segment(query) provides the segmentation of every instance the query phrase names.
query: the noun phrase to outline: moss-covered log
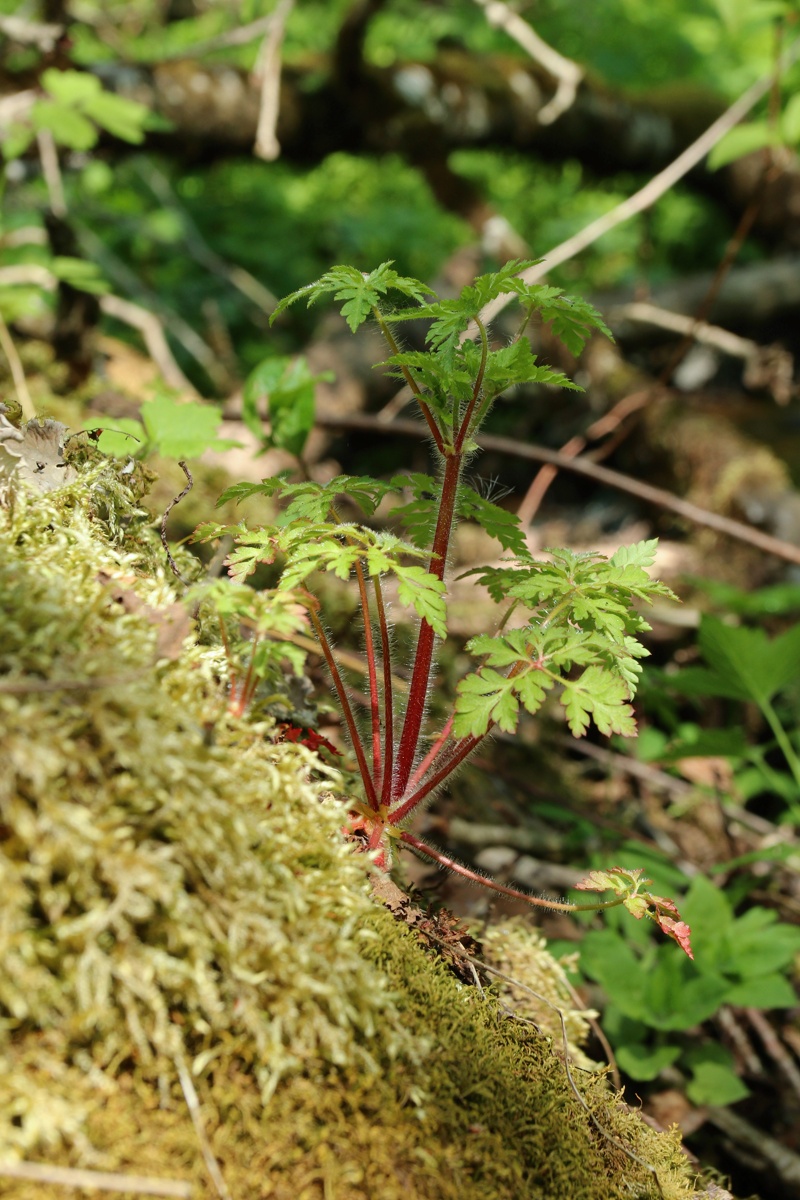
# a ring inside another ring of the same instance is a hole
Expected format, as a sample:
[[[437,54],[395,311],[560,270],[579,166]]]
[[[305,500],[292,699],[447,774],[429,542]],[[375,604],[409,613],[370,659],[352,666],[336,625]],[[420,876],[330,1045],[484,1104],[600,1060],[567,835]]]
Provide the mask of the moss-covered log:
[[[274,744],[272,724],[225,718],[220,650],[198,632],[164,638],[179,601],[155,554],[152,531],[134,509],[120,511],[121,477],[99,491],[104,468],[94,466],[66,487],[42,496],[17,488],[0,507],[0,760],[0,1163],[17,1159],[190,1180],[197,1198],[215,1196],[180,1082],[180,1062],[191,1063],[206,1136],[234,1200],[472,1200],[602,1200],[659,1195],[651,1165],[667,1198],[692,1197],[696,1186],[676,1135],[654,1133],[610,1092],[604,1074],[575,1071],[583,1099],[576,1097],[549,1037],[507,1015],[492,996],[459,981],[444,962],[370,897],[368,859],[351,851],[339,834],[343,813],[318,760],[304,747]],[[66,1194],[62,1187],[2,1179],[6,1200],[53,1200]]]

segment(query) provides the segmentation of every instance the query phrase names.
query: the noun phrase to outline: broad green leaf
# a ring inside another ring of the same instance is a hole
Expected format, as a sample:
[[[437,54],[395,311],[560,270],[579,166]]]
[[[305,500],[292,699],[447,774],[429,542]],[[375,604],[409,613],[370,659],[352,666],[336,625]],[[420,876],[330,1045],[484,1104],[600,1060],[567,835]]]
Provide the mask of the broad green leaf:
[[[738,691],[740,698],[754,701],[761,706],[798,676],[800,669],[800,625],[795,626],[785,634],[770,641],[762,629],[742,626],[729,626],[714,616],[704,616],[701,622],[698,642],[705,659],[718,675],[722,683]]]
[[[781,135],[765,121],[742,122],[729,131],[712,149],[708,156],[707,163],[709,170],[716,170],[748,154],[766,147],[779,144]]]
[[[660,1030],[683,1030],[692,1028],[710,1018],[727,999],[729,983],[719,975],[699,974],[687,958],[678,958],[674,952],[662,945],[655,967],[647,972],[643,990],[648,1024]]]
[[[218,438],[218,432],[222,419],[221,409],[214,405],[196,402],[180,402],[168,396],[161,396],[154,400],[147,401],[141,406],[140,415],[152,447],[164,456],[179,459],[198,457],[209,448],[224,449],[240,445],[236,441]]]
[[[620,1069],[635,1080],[649,1081],[658,1077],[662,1070],[676,1061],[681,1056],[681,1046],[667,1045],[656,1047],[650,1047],[634,1043],[615,1046],[615,1056]]]
[[[147,106],[138,102],[109,92],[104,91],[83,101],[82,111],[113,136],[132,144],[140,144],[144,141],[146,124],[149,114]]]
[[[75,151],[88,151],[94,147],[98,139],[97,131],[95,125],[78,111],[55,101],[42,100],[37,102],[31,110],[31,121],[36,129],[48,129],[52,134],[56,142]]]
[[[798,999],[796,991],[786,977],[776,972],[752,978],[748,978],[732,986],[727,993],[726,1002],[732,1005],[760,1009],[794,1008],[797,1004]]]
[[[725,893],[699,873],[693,879],[681,907],[682,915],[694,931],[694,945],[698,963],[702,968],[718,969],[724,953],[725,938],[733,920],[731,905]]]
[[[102,94],[103,89],[100,81],[96,76],[86,72],[49,68],[42,73],[41,80],[42,86],[55,100],[64,105],[80,106]]]
[[[315,377],[309,370],[305,358],[275,357],[263,360],[249,376],[243,388],[243,419],[248,428],[265,444],[285,449],[296,455],[301,454],[314,423],[315,407],[315,386],[318,381],[333,379],[329,371]],[[271,432],[266,436],[259,407],[263,400],[267,401]]]
[[[638,1020],[647,1021],[648,1017],[647,1008],[643,998],[644,974],[639,960],[626,940],[611,930],[605,929],[598,931],[590,931],[580,944],[580,965],[583,972],[599,983],[615,1006],[624,1016]]]
[[[714,1044],[710,1044],[693,1049],[686,1054],[685,1060],[694,1075],[686,1089],[688,1097],[694,1104],[720,1106],[737,1102],[750,1094],[749,1090],[735,1072],[731,1055],[724,1047]]]

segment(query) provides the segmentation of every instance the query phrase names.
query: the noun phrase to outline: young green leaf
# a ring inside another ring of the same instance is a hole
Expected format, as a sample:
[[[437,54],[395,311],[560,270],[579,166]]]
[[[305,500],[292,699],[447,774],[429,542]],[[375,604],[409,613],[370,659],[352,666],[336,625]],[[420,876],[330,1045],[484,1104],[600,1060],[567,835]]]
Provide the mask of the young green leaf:
[[[270,324],[283,311],[299,299],[306,299],[308,307],[323,296],[331,296],[335,301],[343,302],[341,312],[353,333],[370,316],[374,308],[379,308],[387,293],[391,290],[421,302],[428,296],[436,293],[416,279],[401,276],[393,270],[391,262],[385,262],[370,273],[361,272],[352,266],[344,265],[334,266],[315,282],[300,289],[281,300],[270,317]]]

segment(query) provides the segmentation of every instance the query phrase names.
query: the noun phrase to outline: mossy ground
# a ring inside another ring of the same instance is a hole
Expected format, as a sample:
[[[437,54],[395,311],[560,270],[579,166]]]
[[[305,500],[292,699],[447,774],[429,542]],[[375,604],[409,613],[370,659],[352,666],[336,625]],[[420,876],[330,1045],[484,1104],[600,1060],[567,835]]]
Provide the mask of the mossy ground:
[[[370,899],[367,864],[339,836],[343,809],[323,797],[326,785],[315,759],[301,747],[272,744],[270,725],[227,720],[213,656],[190,636],[176,658],[159,656],[160,623],[176,602],[171,582],[154,565],[147,527],[122,515],[116,543],[93,508],[92,493],[79,483],[45,498],[15,494],[0,511],[0,759],[0,1158],[15,1157],[193,1180],[197,1198],[214,1196],[176,1072],[180,1055],[192,1062],[206,1132],[234,1200],[601,1200],[658,1195],[652,1175],[617,1144],[656,1167],[666,1200],[693,1195],[692,1175],[675,1136],[655,1134],[614,1098],[604,1077],[575,1071],[588,1107],[616,1141],[602,1137],[573,1093],[549,1039],[505,1014],[492,997],[458,981],[442,961]],[[0,1190],[10,1200],[56,1200],[64,1189],[5,1179]],[[146,605],[119,600],[121,587]]]

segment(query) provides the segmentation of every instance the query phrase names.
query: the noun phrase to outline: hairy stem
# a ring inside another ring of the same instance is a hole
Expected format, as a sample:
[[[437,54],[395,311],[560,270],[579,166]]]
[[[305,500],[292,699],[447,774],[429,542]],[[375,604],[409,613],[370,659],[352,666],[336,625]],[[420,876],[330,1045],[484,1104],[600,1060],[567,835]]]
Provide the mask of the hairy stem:
[[[479,737],[471,737],[463,739],[456,743],[454,751],[440,768],[412,794],[401,800],[397,808],[392,811],[390,819],[393,825],[398,824],[416,808],[421,801],[441,784],[452,772],[480,743],[487,734],[483,734]]]
[[[423,397],[421,389],[414,377],[406,366],[401,366],[401,372],[416,399],[440,453],[444,453],[444,444],[441,433],[431,412]],[[400,348],[390,328],[377,307],[374,307],[372,311],[382,333],[394,356],[400,354]]]
[[[499,883],[460,863],[412,835],[406,831],[402,831],[399,836],[401,840],[418,852],[430,858],[437,863],[482,886],[507,896],[521,900],[534,906],[562,912],[598,911],[621,906],[627,897],[619,896],[612,900],[586,904],[547,900]]]
[[[381,804],[388,805],[391,798],[394,764],[394,729],[393,688],[389,634],[388,626],[379,575],[373,575],[373,581],[381,640],[381,650],[383,666],[384,732],[384,747],[383,758],[384,766],[381,793]]]
[[[398,750],[397,769],[393,785],[393,798],[401,796],[405,790],[414,765],[424,713],[432,663],[435,638],[433,627],[423,619],[420,627],[402,734]],[[442,490],[429,570],[439,580],[443,580],[454,518],[457,493],[463,461],[462,453],[451,453],[446,456]]]
[[[376,812],[379,806],[373,782],[345,686],[335,661],[331,647],[315,608],[315,601],[309,596],[308,612],[334,684],[341,709],[347,725],[349,734],[357,760],[368,803]]]
[[[450,735],[455,715],[451,714],[442,731],[436,739],[427,753],[414,772],[409,781],[409,787],[414,788],[424,776],[428,769],[441,752]]]
[[[473,388],[472,395],[455,440],[455,449],[459,454],[462,450],[469,431],[470,423],[482,388],[488,353],[488,343],[486,329],[480,319],[476,317],[475,320],[479,330],[481,339],[481,361],[478,373]]]
[[[364,645],[367,662],[369,687],[372,743],[372,774],[374,785],[377,792],[381,775],[381,750],[380,707],[376,663],[369,600],[363,566],[357,561],[355,568],[364,622]]]

